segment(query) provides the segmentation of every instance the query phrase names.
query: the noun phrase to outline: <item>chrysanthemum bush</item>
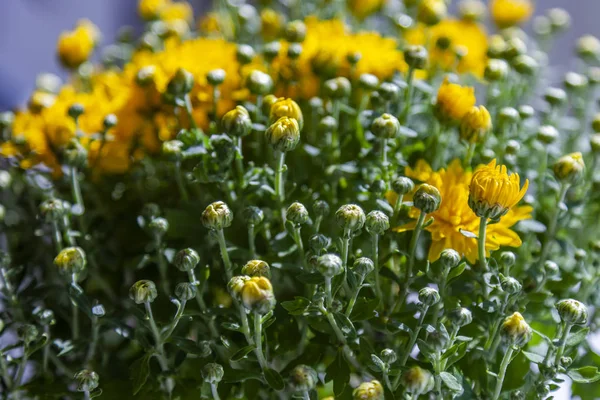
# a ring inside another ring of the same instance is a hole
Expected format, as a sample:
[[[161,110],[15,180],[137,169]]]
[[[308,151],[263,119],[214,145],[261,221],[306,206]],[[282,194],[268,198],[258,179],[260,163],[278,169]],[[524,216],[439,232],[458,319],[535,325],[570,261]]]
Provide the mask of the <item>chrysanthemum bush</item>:
[[[41,74],[26,108],[1,114],[0,229],[0,397],[7,399],[312,399],[543,399],[568,382],[573,393],[586,400],[600,397],[600,357],[590,336],[598,327],[600,239],[597,165],[600,141],[600,116],[595,117],[600,79],[600,41],[589,35],[578,40],[566,75],[548,66],[548,53],[555,38],[570,25],[570,16],[561,9],[541,10],[529,24],[534,8],[530,0],[461,1],[452,17],[444,0],[280,1],[258,7],[239,1],[220,1],[195,23],[189,4],[167,0],[141,0],[138,9],[146,25],[141,35],[125,28],[115,44],[100,46],[100,34],[91,21],[81,21],[58,39],[57,54],[70,76],[64,84],[55,75]]]

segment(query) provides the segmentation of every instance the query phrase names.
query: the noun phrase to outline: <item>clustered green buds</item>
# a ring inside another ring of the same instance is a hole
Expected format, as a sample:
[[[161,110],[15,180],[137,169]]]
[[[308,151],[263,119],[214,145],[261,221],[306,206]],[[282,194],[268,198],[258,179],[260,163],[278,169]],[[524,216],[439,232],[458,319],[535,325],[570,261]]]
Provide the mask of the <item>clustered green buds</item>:
[[[202,370],[202,376],[205,382],[211,384],[218,384],[222,379],[224,375],[224,371],[223,367],[219,364],[215,363],[207,363]]]
[[[384,400],[384,391],[383,387],[379,381],[373,379],[373,381],[361,383],[353,392],[353,400]]]
[[[397,118],[390,114],[384,113],[373,121],[371,128],[374,135],[383,139],[388,139],[393,138],[397,136],[400,130],[400,124]]]
[[[519,312],[515,312],[510,316],[505,319],[502,325],[502,335],[512,344],[519,347],[523,346],[528,343],[532,336],[532,330],[521,314]]]
[[[187,272],[195,269],[200,261],[200,256],[195,250],[190,248],[186,248],[179,251],[175,256],[173,260],[173,264],[182,272]]]
[[[319,257],[317,261],[317,269],[323,276],[331,278],[343,272],[343,263],[340,257],[334,254],[326,254]]]
[[[98,387],[99,383],[99,377],[96,372],[85,369],[75,374],[74,378],[77,383],[77,391],[82,392],[92,392]]]
[[[588,318],[588,311],[586,305],[576,300],[572,299],[564,299],[557,302],[555,306],[557,310],[562,321],[568,324],[575,325],[581,325],[586,323]]]
[[[270,268],[268,263],[262,260],[251,260],[246,263],[242,269],[242,274],[253,277],[254,276],[270,278],[271,277]]]
[[[67,247],[62,250],[54,259],[54,265],[62,271],[68,274],[77,274],[82,273],[86,266],[86,255],[83,249],[79,247]]]
[[[252,129],[252,122],[248,110],[242,106],[236,106],[236,108],[226,113],[223,117],[221,121],[222,126],[226,133],[233,136],[240,137],[246,136],[251,133]]]
[[[431,185],[427,184],[421,184],[417,189],[415,193],[413,198],[413,202],[415,207],[420,210],[424,213],[429,214],[435,211],[440,207],[441,201],[441,195],[438,189]]]
[[[141,280],[133,284],[129,292],[129,297],[137,304],[152,303],[156,298],[158,294],[157,289],[153,281],[147,280]]]
[[[340,207],[336,212],[335,216],[337,222],[342,229],[350,234],[359,231],[364,226],[366,219],[363,209],[359,206],[354,204],[348,204]]]
[[[206,76],[207,80],[210,85],[217,86],[223,83],[226,77],[226,72],[222,69],[216,69],[209,71]]]
[[[297,225],[303,225],[307,223],[309,219],[309,215],[307,210],[304,205],[298,202],[293,202],[288,208],[286,212],[286,219],[291,222]]]
[[[227,205],[227,204],[221,201],[218,201],[213,203],[206,207],[202,214],[202,224],[207,228],[213,230],[220,230],[228,227],[232,225],[233,219],[233,214]]]
[[[365,223],[366,231],[373,235],[381,235],[390,228],[390,224],[388,216],[380,211],[376,210],[371,212],[366,216]]]
[[[293,391],[298,392],[306,392],[314,389],[319,381],[317,373],[314,369],[306,365],[298,365],[291,371],[290,376],[290,384]]]

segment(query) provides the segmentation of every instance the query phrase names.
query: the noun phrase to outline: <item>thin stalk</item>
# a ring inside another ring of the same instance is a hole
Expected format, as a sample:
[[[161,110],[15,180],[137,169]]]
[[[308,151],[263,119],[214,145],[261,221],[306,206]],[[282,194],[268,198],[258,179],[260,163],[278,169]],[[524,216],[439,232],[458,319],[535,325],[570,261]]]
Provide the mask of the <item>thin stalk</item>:
[[[1,377],[4,381],[4,383],[8,391],[11,391],[13,384],[10,374],[8,372],[8,367],[3,353],[0,353],[0,367]]]
[[[315,233],[318,234],[320,230],[321,222],[322,224],[323,217],[322,215],[318,215],[315,219],[315,223],[314,225],[315,229]]]
[[[164,348],[160,333],[154,318],[150,302],[146,302],[144,303],[147,315],[154,338],[157,352],[157,359],[162,371],[164,372],[168,371],[168,364],[166,358],[164,354]]]
[[[185,309],[186,303],[186,301],[182,301],[178,304],[178,308],[170,327],[168,329],[164,335],[164,340],[167,340],[172,334],[176,328],[179,322],[183,315]]]
[[[244,335],[248,344],[250,345],[254,345],[254,340],[251,334],[249,324],[248,318],[245,310],[242,305],[241,305],[236,300],[236,306],[238,307],[240,318],[240,320],[242,324],[242,332]]]
[[[91,399],[90,392],[91,391],[86,391],[88,390],[84,391],[84,400],[89,400]]]
[[[387,138],[383,138],[381,142],[381,167],[383,178],[384,176],[384,181],[388,182],[388,170],[387,149],[387,143],[388,139]]]
[[[303,400],[310,400],[310,396],[308,391],[304,391],[302,395],[303,396]]]
[[[486,241],[487,221],[487,217],[481,217],[480,222],[478,240],[478,252],[479,262],[481,267],[484,272],[488,270],[485,247]]]
[[[251,259],[255,259],[256,258],[255,231],[255,225],[253,224],[249,224],[248,227],[248,239]]]
[[[220,398],[217,389],[217,384],[213,383],[210,384],[211,388],[211,393],[213,397],[213,400],[220,400]]]
[[[86,364],[89,364],[94,358],[96,351],[98,340],[99,330],[98,317],[94,316],[91,321],[92,327],[90,347],[89,348],[86,357]]]
[[[303,269],[306,271],[309,271],[309,267],[306,258],[305,251],[301,234],[301,230],[300,226],[294,226],[293,231],[294,236],[294,240],[298,248],[299,253],[302,260]]]
[[[375,291],[378,299],[383,302],[382,296],[383,297],[380,284],[379,260],[378,248],[379,234],[372,234],[371,237],[372,260],[374,264],[375,287]]]
[[[404,125],[408,124],[408,120],[411,103],[412,98],[414,75],[415,70],[412,66],[408,69],[406,81],[407,85],[404,94],[404,106],[401,117],[400,122]]]
[[[254,314],[254,330],[255,344],[256,348],[255,353],[262,369],[264,370],[268,368],[268,365],[262,350],[262,326],[261,315],[255,311]]]
[[[198,129],[197,125],[193,116],[193,109],[191,101],[189,94],[184,95],[185,105],[185,109],[189,120],[190,126],[193,129]]]
[[[399,218],[399,214],[402,206],[404,195],[398,195],[394,206],[394,210],[393,215],[394,219],[398,219]]]
[[[361,276],[361,278],[357,287],[354,291],[352,296],[348,304],[345,314],[348,318],[351,314],[354,306],[356,302],[364,281],[364,276]]]
[[[54,237],[54,239],[56,254],[60,253],[61,250],[62,252],[63,247],[63,243],[61,234],[58,225],[57,221],[52,221],[52,229]]]
[[[400,369],[404,367],[416,342],[421,329],[422,329],[423,324],[429,308],[429,306],[424,305],[420,316],[417,325],[414,330],[411,334],[408,344],[400,360],[399,365]],[[394,381],[394,388],[398,387],[401,375],[399,374]]]
[[[71,175],[71,186],[73,198],[75,203],[79,209],[78,215],[84,214],[85,208],[81,191],[78,178],[78,169],[75,167],[71,167],[70,171]]]
[[[72,312],[72,338],[74,341],[78,339],[79,335],[79,315],[78,308],[75,302],[71,300]],[[73,274],[72,280],[72,284],[76,286],[77,286],[76,278],[76,274]]]
[[[168,295],[170,293],[167,272],[167,265],[162,251],[163,247],[162,239],[161,235],[156,235],[155,238],[156,255],[161,282],[161,286],[164,293]]]
[[[203,286],[196,278],[194,270],[188,271],[188,276],[189,282],[193,285],[197,287],[196,295],[195,297],[199,307],[201,311],[207,314],[207,307],[205,302],[202,296]],[[219,336],[218,332],[215,326],[214,321],[210,315],[207,315],[209,329],[213,338],[218,338]]]
[[[343,234],[342,241],[341,257],[343,264],[343,272],[344,276],[343,283],[344,290],[348,296],[351,292],[349,285],[347,281],[348,260],[349,246],[350,248],[351,233],[349,229],[345,229]]]
[[[187,190],[185,184],[181,167],[181,160],[180,162],[179,160],[175,162],[174,170],[175,168],[175,178],[176,182],[180,195],[181,199],[185,202],[189,202],[189,195]]]
[[[28,349],[26,345],[25,347],[21,361],[18,367],[17,373],[14,382],[17,387],[23,384],[23,377],[28,359],[27,353]]]
[[[564,353],[568,336],[569,336],[572,326],[572,324],[570,324],[566,323],[562,334],[560,340],[554,363],[556,367],[557,366],[560,365],[560,360]]]
[[[511,360],[514,350],[513,346],[509,346],[503,358],[501,363],[495,388],[492,400],[497,400],[500,396],[507,368]]]
[[[285,198],[285,189],[284,185],[283,174],[285,162],[285,152],[279,152],[278,157],[277,165],[275,173],[276,173],[275,178],[275,184],[276,198],[279,204],[283,205]]]
[[[233,267],[227,251],[226,243],[223,229],[219,229],[215,232],[217,233],[217,238],[222,258],[224,265],[228,283],[232,276],[232,271]]]
[[[245,175],[243,162],[242,143],[242,138],[238,136],[236,145],[238,153],[235,158],[235,166],[237,174],[237,180],[238,186],[241,190],[245,186],[244,179],[244,173]]]
[[[474,143],[469,143],[467,148],[467,152],[465,156],[464,163],[464,167],[468,169],[471,165],[472,160],[476,146],[476,144]]]
[[[332,284],[331,277],[325,277],[325,284],[326,300],[326,304],[327,308],[331,308],[333,300],[332,291]]]
[[[407,283],[406,285],[409,286],[409,282],[412,278],[413,269],[418,241],[422,230],[426,215],[427,214],[421,211],[418,218],[415,229],[411,238],[410,247],[410,251],[408,261],[407,269],[405,278]]]
[[[538,265],[541,270],[543,265],[547,258],[549,253],[553,238],[556,232],[559,217],[560,213],[561,205],[564,201],[568,190],[570,185],[563,183],[561,183],[560,189],[556,205],[550,218],[547,230],[547,234],[541,250],[540,259]]]

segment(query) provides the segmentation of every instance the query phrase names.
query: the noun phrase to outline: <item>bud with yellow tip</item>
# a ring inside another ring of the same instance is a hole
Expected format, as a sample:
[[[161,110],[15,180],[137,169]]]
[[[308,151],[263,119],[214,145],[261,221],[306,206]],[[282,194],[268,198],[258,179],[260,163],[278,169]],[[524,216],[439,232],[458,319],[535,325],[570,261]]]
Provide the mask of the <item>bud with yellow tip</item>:
[[[554,164],[553,169],[555,177],[561,182],[573,184],[579,181],[583,176],[585,169],[585,165],[582,154],[579,151],[574,153],[568,154],[562,157]]]
[[[521,314],[519,312],[515,312],[510,316],[505,319],[502,326],[502,335],[512,344],[518,346],[522,346],[528,343],[532,336],[532,330]]]

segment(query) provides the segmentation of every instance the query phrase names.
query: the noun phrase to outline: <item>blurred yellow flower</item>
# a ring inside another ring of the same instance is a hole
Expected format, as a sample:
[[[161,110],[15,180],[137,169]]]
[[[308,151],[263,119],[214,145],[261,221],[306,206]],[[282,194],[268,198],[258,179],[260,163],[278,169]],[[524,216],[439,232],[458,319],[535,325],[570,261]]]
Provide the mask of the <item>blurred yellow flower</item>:
[[[528,20],[531,16],[534,10],[534,5],[531,0],[491,0],[490,5],[491,16],[495,23],[500,28],[505,28],[520,24]]]
[[[428,258],[431,262],[437,260],[444,249],[454,249],[471,263],[475,263],[478,258],[477,239],[468,237],[462,234],[460,230],[477,233],[479,229],[480,220],[468,205],[469,189],[473,175],[471,171],[463,169],[459,160],[452,161],[447,169],[433,171],[426,161],[420,159],[414,168],[408,167],[404,174],[408,177],[435,186],[440,192],[443,199],[439,209],[431,214],[433,218],[433,223],[425,228],[431,235],[432,242],[429,249]],[[504,217],[498,223],[487,225],[486,248],[487,255],[503,246],[517,247],[521,245],[521,238],[510,228],[519,221],[531,218],[532,206],[512,206]],[[417,221],[413,221],[394,230],[400,232],[414,229]],[[409,212],[409,217],[417,219],[420,211],[413,207]],[[391,204],[395,204],[395,193],[389,192],[387,196]]]
[[[264,8],[261,12],[260,16],[261,18],[261,32],[262,36],[265,41],[271,41],[277,38],[280,34],[282,30],[283,26],[285,22],[285,17],[281,14],[274,10],[270,8]]]
[[[475,95],[474,88],[462,86],[454,83],[450,83],[446,76],[438,91],[436,105],[436,111],[439,118],[445,122],[460,122],[465,115],[470,111],[475,104],[476,100]]]
[[[170,0],[140,0],[138,3],[138,13],[142,18],[146,20],[150,20],[158,18],[162,9],[164,9],[170,2]]]
[[[159,18],[164,21],[170,22],[179,20],[189,22],[193,21],[193,10],[190,4],[184,1],[178,2],[168,2],[160,11]]]
[[[349,9],[354,16],[361,20],[367,17],[380,10],[387,1],[388,0],[348,0],[347,3]]]
[[[464,117],[462,118],[459,131],[461,139],[470,143],[480,143],[492,128],[492,120],[489,112],[484,105],[472,107],[470,111],[466,113]]]
[[[62,32],[59,37],[57,45],[57,52],[60,59],[64,66],[73,69],[89,59],[100,37],[99,29],[88,20],[80,20],[73,31]]]

